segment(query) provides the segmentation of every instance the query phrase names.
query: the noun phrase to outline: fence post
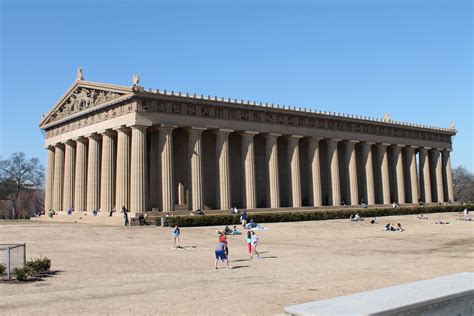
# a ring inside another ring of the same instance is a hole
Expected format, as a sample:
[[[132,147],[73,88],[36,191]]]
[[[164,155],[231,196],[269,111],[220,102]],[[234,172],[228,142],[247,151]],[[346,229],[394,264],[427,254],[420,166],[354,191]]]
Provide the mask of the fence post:
[[[10,256],[10,246],[7,246],[7,278],[10,279],[10,271],[11,267]]]

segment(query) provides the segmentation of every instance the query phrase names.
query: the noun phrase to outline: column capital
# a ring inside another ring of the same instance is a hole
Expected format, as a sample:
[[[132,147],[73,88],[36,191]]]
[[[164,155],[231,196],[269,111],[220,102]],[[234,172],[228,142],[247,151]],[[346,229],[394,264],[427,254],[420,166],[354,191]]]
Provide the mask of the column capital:
[[[266,133],[262,135],[266,138],[275,138],[283,136],[281,135],[283,134],[273,133]]]
[[[149,126],[147,125],[127,125],[127,127],[130,127],[133,131],[134,129],[139,130],[143,132],[146,132],[147,128],[149,128]]]
[[[242,135],[251,135],[253,136],[259,134],[259,132],[253,131],[243,131],[239,133]]]
[[[105,135],[106,136],[110,136],[110,137],[115,135],[114,131],[110,129],[105,129],[107,130],[103,130],[99,132],[98,133],[103,136]]]
[[[417,148],[420,150],[428,150],[432,149],[432,147],[420,146]]]
[[[344,140],[345,143],[355,143],[353,144],[358,143],[361,141],[355,140]]]
[[[113,128],[113,130],[117,132],[130,133],[130,128],[125,125],[124,125],[117,127]]]
[[[66,141],[65,140],[64,145],[73,146],[77,143],[72,139]]]
[[[406,145],[402,144],[393,144],[391,145],[392,147],[401,148],[406,147]]]
[[[100,135],[96,133],[90,133],[92,134],[87,134],[83,137],[89,138],[87,139],[100,140]]]
[[[379,147],[387,147],[392,145],[393,144],[385,143],[377,143],[375,144]]]
[[[235,131],[231,129],[227,129],[219,128],[213,131],[216,133],[231,133]]]
[[[55,143],[53,146],[56,148],[63,149],[64,147],[64,143],[58,142],[59,143]]]
[[[285,137],[289,139],[300,139],[304,137],[305,136],[297,135],[286,135]]]
[[[340,139],[328,138],[327,140],[328,144],[330,142],[339,142],[342,140]]]
[[[323,139],[322,137],[314,136],[309,136],[305,137],[307,140],[312,141],[319,141]]]

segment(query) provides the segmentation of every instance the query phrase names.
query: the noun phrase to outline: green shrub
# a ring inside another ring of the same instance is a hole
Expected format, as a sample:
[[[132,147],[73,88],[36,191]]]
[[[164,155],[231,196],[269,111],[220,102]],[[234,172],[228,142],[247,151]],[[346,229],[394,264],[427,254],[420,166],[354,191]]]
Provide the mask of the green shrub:
[[[6,265],[2,263],[0,265],[0,275],[3,275],[6,271]]]
[[[351,214],[358,213],[362,217],[374,217],[387,216],[436,213],[445,212],[462,212],[465,207],[470,211],[474,211],[474,205],[469,205],[461,206],[440,206],[418,207],[384,208],[377,208],[359,209],[353,208],[330,210],[317,210],[293,212],[252,213],[248,213],[249,218],[251,218],[257,223],[284,222],[309,221],[335,219],[348,219]],[[173,226],[177,224],[182,227],[204,226],[227,225],[232,225],[239,224],[240,215],[231,215],[224,214],[220,215],[190,216],[178,216],[168,217],[169,226]],[[157,217],[155,224],[161,226],[161,220]]]
[[[18,281],[26,281],[29,277],[33,275],[31,268],[27,266],[23,266],[25,267],[18,267],[13,270],[13,273]]]
[[[49,271],[51,266],[51,261],[49,258],[45,257],[41,257],[39,258],[33,259],[27,262],[26,266],[30,268],[33,274],[35,274],[44,273]]]

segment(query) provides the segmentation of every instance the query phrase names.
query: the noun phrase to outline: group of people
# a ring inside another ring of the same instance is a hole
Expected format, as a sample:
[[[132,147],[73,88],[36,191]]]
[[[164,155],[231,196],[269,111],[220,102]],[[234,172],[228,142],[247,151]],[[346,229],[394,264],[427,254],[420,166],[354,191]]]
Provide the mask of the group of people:
[[[385,231],[390,231],[403,232],[404,230],[401,225],[400,223],[396,223],[398,224],[395,226],[393,226],[389,223],[385,225],[384,230]]]

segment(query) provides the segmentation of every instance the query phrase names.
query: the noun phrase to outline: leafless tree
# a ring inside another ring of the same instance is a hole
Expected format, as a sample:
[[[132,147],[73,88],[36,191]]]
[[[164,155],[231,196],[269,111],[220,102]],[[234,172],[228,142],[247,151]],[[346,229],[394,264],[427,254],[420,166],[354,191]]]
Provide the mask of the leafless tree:
[[[0,159],[0,200],[5,200],[11,202],[11,217],[13,218],[17,217],[19,197],[23,192],[28,191],[41,189],[44,176],[44,169],[37,158],[33,158],[27,161],[25,154],[21,152],[18,152],[11,155],[10,159]]]
[[[453,177],[454,197],[455,201],[462,202],[474,202],[474,174],[462,166],[459,166],[453,170]]]

